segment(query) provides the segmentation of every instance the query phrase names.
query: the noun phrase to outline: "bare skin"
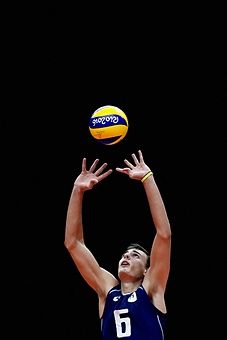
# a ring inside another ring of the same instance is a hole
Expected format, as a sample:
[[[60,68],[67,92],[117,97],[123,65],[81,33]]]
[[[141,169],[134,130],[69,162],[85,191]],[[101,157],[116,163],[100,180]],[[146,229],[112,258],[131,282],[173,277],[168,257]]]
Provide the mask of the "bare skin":
[[[112,169],[106,170],[108,163],[104,163],[98,168],[99,159],[95,160],[88,170],[85,157],[82,162],[82,170],[78,177],[76,178],[70,198],[67,212],[65,234],[65,245],[69,252],[77,268],[84,279],[91,288],[97,293],[99,302],[99,316],[102,316],[105,304],[107,293],[120,282],[122,293],[127,293],[135,291],[142,283],[147,293],[155,306],[164,313],[166,313],[166,306],[164,297],[170,268],[171,238],[171,230],[165,207],[161,196],[153,175],[149,176],[141,185],[143,185],[149,205],[156,232],[152,245],[150,253],[150,267],[146,270],[146,264],[147,256],[143,251],[136,249],[131,249],[124,253],[119,261],[118,272],[118,277],[116,277],[108,271],[101,267],[89,249],[85,245],[83,230],[82,211],[83,200],[85,191],[91,190],[96,185],[112,174]],[[126,168],[115,168],[118,172],[126,175],[133,180],[140,180],[151,170],[144,161],[142,153],[139,149],[137,158],[133,152],[132,157],[134,164],[125,159]]]

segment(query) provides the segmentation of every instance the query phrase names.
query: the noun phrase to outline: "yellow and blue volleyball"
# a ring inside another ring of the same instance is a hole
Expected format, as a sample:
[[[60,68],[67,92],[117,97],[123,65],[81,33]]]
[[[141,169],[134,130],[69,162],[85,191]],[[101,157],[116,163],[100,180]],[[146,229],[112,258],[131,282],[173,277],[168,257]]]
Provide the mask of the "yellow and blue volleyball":
[[[103,144],[107,145],[111,145],[115,144],[119,142],[126,136],[128,129],[128,119],[125,113],[119,108],[115,106],[110,105],[106,105],[99,108],[94,112],[90,118],[89,124],[89,128],[90,132],[94,139]]]

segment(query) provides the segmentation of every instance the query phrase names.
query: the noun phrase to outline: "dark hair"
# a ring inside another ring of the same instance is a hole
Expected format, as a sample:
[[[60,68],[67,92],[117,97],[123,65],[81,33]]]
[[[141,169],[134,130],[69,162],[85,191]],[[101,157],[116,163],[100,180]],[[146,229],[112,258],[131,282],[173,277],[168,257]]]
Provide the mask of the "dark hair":
[[[126,248],[126,250],[133,249],[137,249],[143,251],[147,256],[147,260],[146,267],[147,269],[150,265],[150,256],[148,251],[142,246],[138,243],[130,243]]]

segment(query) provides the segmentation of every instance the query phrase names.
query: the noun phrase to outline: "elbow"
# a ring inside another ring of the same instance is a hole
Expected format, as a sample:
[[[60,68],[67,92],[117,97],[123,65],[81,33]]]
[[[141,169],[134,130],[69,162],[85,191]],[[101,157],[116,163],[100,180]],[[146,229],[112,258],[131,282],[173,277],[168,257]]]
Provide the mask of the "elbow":
[[[70,252],[75,248],[76,244],[76,242],[72,239],[65,238],[64,243],[65,248]]]
[[[71,243],[66,240],[65,239],[64,244],[65,248],[69,251],[72,247]]]
[[[164,229],[158,231],[159,236],[163,238],[163,239],[170,240],[172,236],[172,234],[170,226],[168,228],[164,228]]]
[[[172,234],[171,230],[170,225],[165,232],[164,235],[165,233],[165,238],[166,238],[170,239],[172,235]]]
[[[159,233],[159,238],[160,236],[163,240],[170,241],[171,239],[171,233]]]
[[[70,253],[76,249],[79,244],[83,244],[84,243],[83,240],[79,240],[75,237],[69,237],[71,238],[66,237],[64,241],[64,245],[65,247]]]

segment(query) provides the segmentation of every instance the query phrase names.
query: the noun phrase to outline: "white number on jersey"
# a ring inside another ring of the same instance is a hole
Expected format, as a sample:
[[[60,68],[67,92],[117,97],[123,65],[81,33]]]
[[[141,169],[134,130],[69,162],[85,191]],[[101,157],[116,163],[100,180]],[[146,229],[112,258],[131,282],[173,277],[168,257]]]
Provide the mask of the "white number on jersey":
[[[122,314],[128,313],[128,309],[123,309],[119,310],[115,310],[114,313],[116,327],[117,335],[118,338],[122,338],[127,337],[131,335],[131,324],[130,319],[131,318],[122,316]]]

